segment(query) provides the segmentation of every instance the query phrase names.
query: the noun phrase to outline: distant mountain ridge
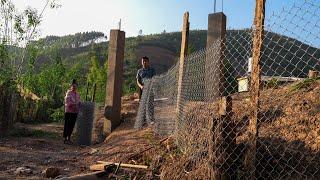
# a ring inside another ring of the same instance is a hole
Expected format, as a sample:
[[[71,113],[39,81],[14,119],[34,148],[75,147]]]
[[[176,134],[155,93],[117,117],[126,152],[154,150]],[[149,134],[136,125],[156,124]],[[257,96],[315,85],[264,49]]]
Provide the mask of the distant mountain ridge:
[[[266,32],[266,37],[264,41],[264,49],[262,59],[262,74],[271,76],[276,75],[303,77],[307,75],[309,69],[320,69],[319,58],[320,60],[320,50],[303,43],[295,39],[271,32]],[[90,56],[95,55],[101,64],[107,60],[107,54],[108,42],[104,42],[94,43],[98,38],[107,38],[102,32],[89,32],[87,33],[78,33],[74,35],[62,36],[64,37],[49,36],[38,41],[36,43],[42,46],[38,60],[38,65],[50,63],[50,52],[57,51],[65,63],[70,65],[81,63],[86,71],[90,60]],[[126,38],[125,57],[125,70],[130,69],[132,61],[138,62],[142,52],[137,53],[139,47],[157,47],[166,49],[174,54],[177,58],[180,50],[181,32],[173,32],[171,33],[165,33]],[[251,57],[252,45],[252,33],[250,29],[242,30],[227,30],[227,57],[234,69],[238,72],[238,76],[242,76],[246,74],[247,60]],[[190,53],[203,49],[206,45],[207,30],[190,30],[189,49]],[[82,44],[86,42],[90,42],[86,47]],[[148,56],[153,56],[152,52]],[[174,63],[169,63],[170,67]]]

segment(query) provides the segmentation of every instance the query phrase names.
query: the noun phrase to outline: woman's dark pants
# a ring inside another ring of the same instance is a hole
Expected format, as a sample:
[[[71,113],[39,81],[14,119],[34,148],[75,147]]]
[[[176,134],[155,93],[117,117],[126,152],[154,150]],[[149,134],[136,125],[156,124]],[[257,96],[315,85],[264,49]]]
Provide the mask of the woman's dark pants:
[[[64,138],[71,137],[71,135],[73,131],[77,117],[77,113],[65,113],[64,129],[63,136]]]

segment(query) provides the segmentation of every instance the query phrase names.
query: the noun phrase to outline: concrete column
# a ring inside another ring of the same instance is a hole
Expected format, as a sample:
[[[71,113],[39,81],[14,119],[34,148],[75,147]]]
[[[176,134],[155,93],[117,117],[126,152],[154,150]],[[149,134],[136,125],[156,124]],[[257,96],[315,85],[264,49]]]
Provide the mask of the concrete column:
[[[222,12],[220,12],[218,13],[209,14],[208,17],[208,22],[207,41],[207,47],[210,47],[216,40],[225,38],[226,34],[226,17],[224,13]]]
[[[123,71],[124,54],[125,42],[125,32],[118,30],[111,30],[110,33],[108,60],[109,65],[106,91],[105,110],[105,115],[107,119],[111,122],[111,130],[115,129],[121,122],[121,99],[122,93]]]
[[[205,71],[206,69],[205,77],[206,81],[205,88],[206,88],[205,92],[210,99],[206,99],[206,101],[211,101],[214,99],[225,95],[225,89],[224,85],[225,81],[224,63],[224,59],[226,35],[226,17],[224,13],[220,12],[218,13],[208,14],[208,20],[207,43],[207,55],[205,65]]]

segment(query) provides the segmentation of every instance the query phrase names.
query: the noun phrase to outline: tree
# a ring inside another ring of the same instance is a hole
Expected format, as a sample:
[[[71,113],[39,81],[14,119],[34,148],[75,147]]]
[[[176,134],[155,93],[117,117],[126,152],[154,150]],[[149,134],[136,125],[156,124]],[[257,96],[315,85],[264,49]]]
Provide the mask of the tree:
[[[108,65],[107,60],[102,67],[100,65],[96,57],[97,56],[92,56],[91,59],[89,71],[87,75],[87,81],[92,88],[95,83],[97,87],[98,88],[96,92],[96,98],[97,102],[103,102],[104,100],[105,92],[105,88],[107,79]]]
[[[55,8],[60,7],[54,0],[46,0],[45,4],[42,10],[38,14],[38,10],[29,7],[20,13],[16,8],[14,4],[9,0],[0,0],[0,41],[1,53],[0,51],[1,68],[6,68],[7,71],[1,71],[0,74],[2,80],[8,79],[21,80],[20,76],[23,74],[23,68],[25,65],[27,50],[27,48],[19,48],[22,47],[26,47],[37,35],[38,27],[41,22],[42,18],[44,12],[47,7]]]

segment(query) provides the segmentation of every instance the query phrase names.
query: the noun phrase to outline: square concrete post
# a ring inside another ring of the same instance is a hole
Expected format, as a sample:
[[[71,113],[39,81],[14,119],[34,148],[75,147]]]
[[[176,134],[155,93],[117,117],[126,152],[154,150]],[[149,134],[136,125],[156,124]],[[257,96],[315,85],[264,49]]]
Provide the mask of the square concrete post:
[[[238,155],[235,151],[236,147],[236,127],[232,119],[232,96],[225,96],[220,98],[219,97],[219,102],[214,102],[215,105],[218,105],[219,109],[219,118],[212,118],[209,125],[211,130],[210,134],[209,149],[209,161],[211,169],[210,170],[210,179],[221,180],[237,179],[237,166],[235,162]]]
[[[105,112],[106,117],[111,123],[111,130],[115,129],[121,122],[121,99],[122,93],[123,71],[124,56],[125,40],[125,32],[118,30],[111,30],[110,33],[109,47],[108,58],[108,76],[106,88]]]
[[[211,45],[217,40],[225,38],[226,34],[226,17],[224,13],[222,12],[220,12],[218,13],[209,14],[208,17],[208,22],[207,41],[207,49]]]
[[[224,13],[220,12],[218,13],[208,14],[207,50],[205,65],[205,101],[217,103],[218,101],[220,118],[213,120],[210,125],[211,130],[210,134],[209,149],[209,156],[211,168],[210,178],[218,180],[231,179],[235,179],[237,171],[235,164],[233,161],[236,144],[235,128],[231,118],[232,116],[232,100],[231,96],[227,96],[226,79],[229,75],[226,70],[225,54],[226,46],[226,17]]]
[[[205,65],[205,71],[206,69],[205,77],[206,82],[211,85],[209,86],[205,84],[205,89],[206,97],[208,97],[211,99],[204,99],[207,101],[212,101],[212,100],[225,95],[225,89],[224,85],[225,81],[224,62],[225,57],[224,56],[225,51],[226,31],[226,17],[224,13],[220,12],[218,13],[208,14],[208,20],[207,43],[207,55]]]

